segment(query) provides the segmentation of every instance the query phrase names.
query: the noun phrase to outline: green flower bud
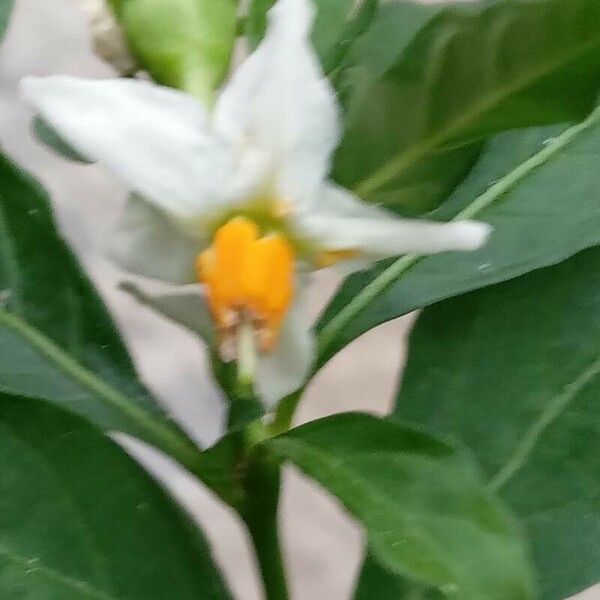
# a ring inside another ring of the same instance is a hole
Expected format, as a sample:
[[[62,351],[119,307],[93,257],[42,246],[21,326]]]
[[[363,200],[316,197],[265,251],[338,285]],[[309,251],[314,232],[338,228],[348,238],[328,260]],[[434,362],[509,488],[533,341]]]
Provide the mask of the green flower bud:
[[[130,53],[123,33],[112,11],[104,0],[78,0],[81,7],[88,18],[92,42],[92,47],[96,55],[114,68],[122,75],[132,75],[138,70],[138,66]]]
[[[142,66],[157,82],[186,91],[210,103],[214,91],[221,82],[228,70],[236,34],[236,0],[108,0],[124,29],[132,51]]]

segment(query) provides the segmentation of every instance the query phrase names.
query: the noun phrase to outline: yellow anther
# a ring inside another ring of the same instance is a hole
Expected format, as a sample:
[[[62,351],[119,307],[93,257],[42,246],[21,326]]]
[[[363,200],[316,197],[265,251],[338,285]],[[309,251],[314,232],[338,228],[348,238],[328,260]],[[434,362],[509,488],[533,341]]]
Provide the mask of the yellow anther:
[[[353,249],[340,249],[338,250],[325,250],[318,253],[314,259],[314,263],[317,268],[324,268],[332,266],[342,261],[353,259],[360,255],[360,251]]]
[[[231,338],[242,324],[252,323],[260,350],[264,352],[271,350],[276,342],[281,324],[293,297],[294,265],[294,251],[285,237],[277,232],[261,237],[258,227],[253,221],[244,217],[235,217],[217,230],[212,245],[197,257],[197,272],[199,281],[205,284],[212,314],[223,340]]]

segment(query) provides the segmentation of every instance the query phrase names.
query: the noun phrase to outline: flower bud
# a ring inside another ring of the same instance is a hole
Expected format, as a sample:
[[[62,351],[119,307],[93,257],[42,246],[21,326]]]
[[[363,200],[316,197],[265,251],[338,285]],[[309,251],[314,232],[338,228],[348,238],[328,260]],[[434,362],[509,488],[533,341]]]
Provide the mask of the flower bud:
[[[115,68],[121,75],[132,75],[137,69],[136,61],[130,53],[124,34],[113,13],[104,0],[79,0],[81,5],[89,20],[94,52],[103,60]]]
[[[109,0],[117,17],[124,29],[131,48],[141,65],[157,82],[189,92],[205,101],[210,102],[213,92],[218,86],[227,72],[236,35],[236,0]]]

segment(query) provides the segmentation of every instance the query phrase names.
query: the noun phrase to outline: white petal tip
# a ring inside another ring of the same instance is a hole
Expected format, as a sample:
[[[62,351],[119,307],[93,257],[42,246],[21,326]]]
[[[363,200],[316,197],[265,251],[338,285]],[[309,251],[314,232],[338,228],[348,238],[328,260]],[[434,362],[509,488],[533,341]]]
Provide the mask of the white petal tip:
[[[454,224],[457,244],[457,248],[463,250],[475,250],[483,246],[488,240],[493,230],[492,226],[488,224],[474,221],[461,221]]]
[[[310,0],[280,0],[269,10],[269,16],[272,26],[276,26],[280,24],[287,26],[293,31],[299,31],[304,32],[309,29],[314,19],[315,9],[313,2]]]

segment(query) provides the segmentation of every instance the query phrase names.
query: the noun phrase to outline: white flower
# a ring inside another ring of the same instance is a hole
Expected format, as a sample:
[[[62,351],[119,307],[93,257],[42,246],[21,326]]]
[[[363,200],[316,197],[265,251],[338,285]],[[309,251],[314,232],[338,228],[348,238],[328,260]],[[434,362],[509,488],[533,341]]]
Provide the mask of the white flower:
[[[439,223],[397,219],[385,211],[365,203],[326,179],[332,154],[340,138],[339,112],[334,92],[322,74],[309,40],[313,9],[308,0],[280,0],[270,12],[269,27],[263,42],[235,73],[210,112],[195,99],[177,91],[134,80],[92,81],[66,77],[28,78],[22,84],[23,93],[77,150],[112,169],[133,191],[116,234],[114,254],[122,266],[131,271],[185,287],[164,295],[150,295],[132,287],[138,296],[172,318],[205,336],[211,336],[210,315],[215,325],[223,355],[234,354],[240,327],[251,325],[260,351],[255,385],[268,407],[301,384],[313,361],[312,335],[302,309],[302,291],[305,272],[346,259],[355,267],[391,255],[477,249],[486,239],[490,227],[472,222]],[[208,311],[202,302],[203,294],[208,300]]]

